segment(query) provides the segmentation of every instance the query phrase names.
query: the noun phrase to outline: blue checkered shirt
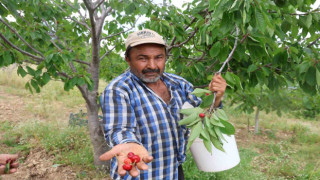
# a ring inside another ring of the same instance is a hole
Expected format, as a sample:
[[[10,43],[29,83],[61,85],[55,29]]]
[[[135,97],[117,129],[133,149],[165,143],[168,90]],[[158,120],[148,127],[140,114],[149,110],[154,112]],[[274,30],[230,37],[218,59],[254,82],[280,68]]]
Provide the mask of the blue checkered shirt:
[[[189,134],[189,130],[184,126],[178,126],[178,122],[182,117],[179,111],[184,103],[187,102],[194,106],[199,106],[202,100],[191,94],[193,87],[188,81],[174,74],[164,73],[161,79],[166,85],[171,95],[170,103],[166,104],[162,99],[143,83],[139,78],[129,71],[126,71],[111,82],[106,88],[101,97],[101,104],[103,115],[103,121],[106,141],[112,146],[127,142],[135,142],[143,145],[154,158],[152,162],[148,163],[149,169],[145,171],[140,171],[140,175],[135,178],[131,177],[128,172],[125,177],[120,177],[117,172],[117,162],[115,156],[111,161],[111,177],[114,179],[178,179],[178,166],[186,160],[186,152],[187,138]]]

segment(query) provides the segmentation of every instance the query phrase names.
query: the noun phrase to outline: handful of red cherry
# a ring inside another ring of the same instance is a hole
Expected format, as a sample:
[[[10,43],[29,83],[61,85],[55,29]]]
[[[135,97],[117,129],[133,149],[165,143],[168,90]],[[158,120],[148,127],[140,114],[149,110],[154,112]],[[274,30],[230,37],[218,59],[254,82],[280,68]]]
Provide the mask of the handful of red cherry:
[[[139,162],[140,162],[140,158],[139,156],[134,154],[133,152],[129,152],[126,159],[124,161],[123,169],[127,171],[130,171],[132,169],[132,165],[134,165]]]

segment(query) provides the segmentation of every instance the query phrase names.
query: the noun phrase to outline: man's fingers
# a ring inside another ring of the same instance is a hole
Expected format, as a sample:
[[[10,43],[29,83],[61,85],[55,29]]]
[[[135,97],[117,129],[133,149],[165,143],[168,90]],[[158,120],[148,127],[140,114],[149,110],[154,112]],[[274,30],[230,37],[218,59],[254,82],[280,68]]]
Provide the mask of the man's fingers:
[[[145,156],[144,155],[142,160],[146,163],[148,163],[152,161],[153,159],[153,157],[148,155]]]
[[[14,160],[18,159],[18,154],[9,154],[8,157],[9,158]]]
[[[144,162],[141,161],[135,165],[139,168],[137,169],[143,170],[147,170],[148,168],[148,164],[147,166]]]
[[[11,169],[10,168],[9,173],[14,173],[18,170],[15,168]]]
[[[15,162],[10,165],[12,168],[16,168],[19,167],[19,163],[17,162]]]
[[[0,175],[5,173],[5,165],[0,165]]]
[[[139,175],[139,171],[137,169],[135,165],[132,165],[132,168],[129,172],[129,174],[133,177],[137,177]]]
[[[127,172],[128,171],[124,170],[122,166],[123,166],[123,163],[119,163],[118,166],[118,174],[121,176],[125,176]]]

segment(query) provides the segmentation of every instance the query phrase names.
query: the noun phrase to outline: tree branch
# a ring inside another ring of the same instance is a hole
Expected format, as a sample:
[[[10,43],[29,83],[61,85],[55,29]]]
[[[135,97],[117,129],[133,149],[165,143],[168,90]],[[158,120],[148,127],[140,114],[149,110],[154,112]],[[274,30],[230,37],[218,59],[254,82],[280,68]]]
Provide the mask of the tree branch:
[[[69,66],[74,73],[78,72],[77,71],[73,63],[72,62],[71,60],[69,63]]]
[[[26,42],[24,38],[22,38],[18,32],[15,31],[17,30],[15,30],[7,23],[0,17],[0,21],[8,27],[17,37],[25,43],[25,45],[26,45],[32,50],[36,53],[40,55],[42,57],[44,57],[44,55],[40,52],[37,50],[27,42]]]
[[[319,36],[315,41],[311,42],[307,47],[309,48],[317,43],[318,40],[319,42],[320,38]]]
[[[78,63],[88,65],[89,67],[90,63],[76,59],[74,60],[72,60]]]
[[[118,33],[114,34],[101,38],[103,40],[114,37],[115,36],[117,36],[121,34],[129,31],[133,29],[134,27],[129,28],[131,29],[124,30]]]
[[[111,50],[107,51],[104,55],[100,57],[100,61],[102,61],[104,57],[110,54],[115,48],[115,45]]]
[[[243,43],[246,38],[247,40],[247,36],[248,37],[250,33],[246,33],[240,41],[240,45],[241,44]]]
[[[81,22],[70,16],[68,16],[69,18],[70,19],[79,24],[85,26],[90,32],[90,29],[88,25],[86,23],[82,22]],[[54,4],[60,9],[64,12],[66,13],[66,11],[61,7],[53,1]],[[67,17],[66,19],[68,19]]]
[[[319,12],[319,9],[314,9],[314,10],[309,12],[303,13],[284,13],[282,14],[286,14],[294,16],[298,16],[296,15],[301,16],[305,16],[310,14]],[[279,13],[277,11],[273,11],[269,9],[268,12],[269,13]]]
[[[93,10],[96,10],[104,1],[105,0],[101,0],[96,2],[93,4],[93,7],[94,5]]]
[[[193,38],[195,34],[198,30],[198,28],[196,28],[186,40],[177,45],[173,45],[168,47],[168,51],[169,50],[175,47],[180,47],[185,44],[191,40],[191,38]]]
[[[44,58],[40,57],[37,56],[23,50],[16,46],[7,39],[6,40],[6,36],[5,38],[4,36],[0,31],[0,36],[3,40],[4,42],[10,46],[23,54],[28,56],[32,58],[38,62],[40,62],[44,60]]]
[[[238,42],[239,30],[237,26],[236,27],[236,37],[234,46],[232,50],[228,56],[228,57],[224,62],[222,66],[219,70],[218,73],[221,73],[226,64],[230,61],[233,56],[233,55],[238,44]]]
[[[194,17],[191,21],[189,25],[184,28],[186,30],[187,29],[195,22],[196,18]],[[171,42],[170,46],[168,47],[173,47],[176,40],[176,35]],[[170,52],[172,48],[168,48],[168,52]]]
[[[203,59],[205,59],[203,58],[207,55],[205,54],[207,53],[203,52],[201,57],[197,58],[195,61],[195,63],[201,61]],[[189,61],[186,65],[186,66],[190,66],[192,62],[193,61]]]
[[[231,59],[232,58],[236,48],[238,44],[239,28],[238,29],[237,25],[235,25],[236,31],[236,36],[234,46],[232,50],[225,61],[224,62],[221,68],[219,69],[218,74],[220,74],[225,66]],[[209,113],[211,114],[213,109],[214,109],[216,97],[216,92],[214,92],[214,96],[212,105],[210,106]]]

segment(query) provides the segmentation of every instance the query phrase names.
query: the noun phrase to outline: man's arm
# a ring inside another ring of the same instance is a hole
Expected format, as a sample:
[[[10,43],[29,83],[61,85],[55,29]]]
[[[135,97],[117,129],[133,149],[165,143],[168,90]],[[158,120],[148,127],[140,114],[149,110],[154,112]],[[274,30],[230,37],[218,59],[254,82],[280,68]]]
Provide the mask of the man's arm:
[[[101,105],[103,116],[104,127],[106,139],[110,144],[113,148],[109,151],[100,156],[100,160],[104,161],[112,159],[113,157],[117,157],[118,167],[118,174],[122,176],[126,175],[127,171],[123,169],[124,161],[126,159],[129,152],[132,152],[140,157],[141,161],[134,166],[134,164],[132,168],[129,172],[131,176],[135,177],[139,175],[139,171],[136,169],[144,170],[148,169],[147,163],[151,162],[153,159],[153,157],[149,155],[147,151],[140,141],[140,137],[137,137],[136,128],[136,121],[133,108],[131,107],[129,98],[125,92],[118,91],[114,90],[108,90],[104,92],[101,98]]]
[[[101,97],[101,105],[103,116],[103,120],[105,135],[107,142],[112,146],[129,142],[134,142],[140,144],[139,138],[136,134],[136,122],[133,110],[129,98],[125,93],[118,90],[106,90]]]

